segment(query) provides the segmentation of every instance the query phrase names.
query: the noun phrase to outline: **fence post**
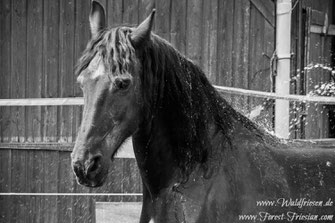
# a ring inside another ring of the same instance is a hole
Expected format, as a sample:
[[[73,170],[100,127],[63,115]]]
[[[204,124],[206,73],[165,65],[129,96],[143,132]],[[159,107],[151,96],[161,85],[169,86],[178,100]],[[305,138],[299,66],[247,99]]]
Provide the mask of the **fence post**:
[[[276,94],[285,95],[289,95],[290,83],[290,60],[291,56],[290,53],[291,23],[291,9],[292,7],[291,0],[277,0],[276,5],[276,49],[278,62],[277,63],[277,72],[275,88]],[[277,99],[275,106],[275,132],[277,136],[284,138],[289,138],[289,101],[285,100]]]

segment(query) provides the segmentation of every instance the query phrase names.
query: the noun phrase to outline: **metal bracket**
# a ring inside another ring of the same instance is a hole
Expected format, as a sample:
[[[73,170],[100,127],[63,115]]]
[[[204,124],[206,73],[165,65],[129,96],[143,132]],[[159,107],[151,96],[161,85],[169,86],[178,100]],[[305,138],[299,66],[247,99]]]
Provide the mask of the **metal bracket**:
[[[285,54],[277,54],[277,52],[275,51],[272,56],[270,60],[270,65],[271,71],[270,76],[273,77],[271,76],[276,76],[277,74],[277,64],[279,60],[286,59],[291,59],[294,54],[295,53]]]
[[[272,84],[272,77],[276,76],[277,74],[277,66],[278,58],[277,53],[275,50],[270,60],[270,79]]]

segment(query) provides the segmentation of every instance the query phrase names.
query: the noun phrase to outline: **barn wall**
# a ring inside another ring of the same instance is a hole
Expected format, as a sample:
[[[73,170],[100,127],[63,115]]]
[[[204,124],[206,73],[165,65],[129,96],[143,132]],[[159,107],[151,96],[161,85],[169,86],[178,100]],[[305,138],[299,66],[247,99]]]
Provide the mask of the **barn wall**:
[[[213,0],[209,1],[201,0],[188,1],[184,0],[173,1],[169,0],[142,0],[137,1],[116,0],[112,1],[101,1],[107,10],[108,26],[116,26],[122,24],[137,24],[145,18],[155,6],[157,10],[155,25],[155,32],[169,41],[184,54],[202,67],[213,84],[238,87],[257,90],[271,91],[270,76],[270,61],[274,48],[274,5],[273,1],[257,0],[248,1],[240,0],[231,1]],[[83,95],[75,82],[73,71],[77,60],[85,47],[89,37],[88,15],[91,1],[67,0],[56,1],[52,0],[1,0],[0,27],[1,51],[0,64],[1,68],[0,73],[1,79],[0,98],[38,98],[73,97]],[[40,107],[21,107],[1,108],[0,127],[0,136],[2,142],[73,142],[77,133],[82,111],[82,106],[44,106]],[[237,108],[245,113],[263,101],[258,99],[224,95]]]
[[[135,160],[130,158],[116,158],[110,168],[109,174],[105,186],[96,189],[88,188],[78,185],[71,170],[70,161],[70,153],[73,145],[69,144],[61,146],[58,144],[30,144],[23,147],[12,148],[15,146],[8,146],[0,148],[0,192],[27,193],[142,193],[142,185],[140,182],[140,177]],[[0,196],[0,222],[12,223],[23,222],[31,223],[44,222],[57,222],[61,223],[70,222],[95,222],[95,201],[111,201],[115,202],[128,201],[141,201],[141,196],[43,196],[33,196]]]

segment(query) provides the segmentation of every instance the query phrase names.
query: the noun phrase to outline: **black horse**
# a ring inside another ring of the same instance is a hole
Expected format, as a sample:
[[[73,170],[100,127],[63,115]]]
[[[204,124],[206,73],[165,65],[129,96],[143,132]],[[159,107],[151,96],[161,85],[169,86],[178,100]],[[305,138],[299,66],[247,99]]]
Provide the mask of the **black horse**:
[[[166,41],[151,32],[155,11],[137,27],[119,27],[106,30],[104,8],[98,3],[93,1],[90,21],[92,38],[79,62],[77,70],[78,82],[82,85],[85,101],[82,123],[72,155],[73,168],[79,183],[93,188],[102,185],[107,176],[109,164],[126,138],[132,136],[135,155],[144,186],[143,197],[143,205],[140,222],[216,222],[295,222],[308,222],[315,218],[331,218],[331,199],[335,198],[334,178],[335,152],[331,150],[323,150],[315,148],[310,144],[295,144],[282,141],[260,129],[252,122],[232,108],[211,85],[199,67],[182,55]]]

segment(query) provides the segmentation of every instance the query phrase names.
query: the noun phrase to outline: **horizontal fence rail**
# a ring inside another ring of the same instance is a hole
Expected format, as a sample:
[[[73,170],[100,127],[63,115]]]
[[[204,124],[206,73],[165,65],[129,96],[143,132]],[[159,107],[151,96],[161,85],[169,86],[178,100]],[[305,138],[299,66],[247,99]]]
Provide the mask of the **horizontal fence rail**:
[[[50,151],[72,152],[73,149],[75,144],[74,142],[70,143],[62,142],[49,142],[51,143],[45,142],[47,143],[39,142],[21,142],[23,143],[15,142],[0,142],[0,151],[3,150],[15,150],[44,151],[42,150],[49,151]],[[135,158],[134,152],[133,151],[133,147],[131,138],[129,138],[125,140],[125,142],[121,145],[121,149],[116,153],[115,158]]]
[[[222,86],[218,86],[214,85],[217,91],[222,93],[237,94],[235,95],[249,96],[261,98],[274,99],[279,99],[307,103],[330,104],[335,104],[335,97],[317,96],[293,95],[280,95],[275,93],[260,91],[231,87]],[[81,97],[74,97],[72,98],[36,98],[14,99],[0,99],[0,106],[57,106],[78,105],[83,105],[85,100]]]
[[[220,92],[228,93],[246,96],[251,96],[261,98],[275,99],[279,99],[308,103],[333,104],[335,104],[335,97],[317,96],[293,95],[280,95],[275,93],[259,91],[243,89],[239,88],[230,87],[218,86],[214,85],[215,88]]]
[[[0,99],[0,106],[53,106],[72,105],[83,105],[85,100],[81,97],[74,97],[72,98],[34,98],[14,99]]]
[[[19,193],[10,192],[6,193],[0,193],[0,196],[142,196],[142,193]]]

